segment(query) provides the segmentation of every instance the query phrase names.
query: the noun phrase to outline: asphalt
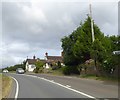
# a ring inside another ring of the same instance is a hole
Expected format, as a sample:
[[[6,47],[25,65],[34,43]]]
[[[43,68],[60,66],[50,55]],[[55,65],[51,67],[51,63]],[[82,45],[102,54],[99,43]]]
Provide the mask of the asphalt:
[[[32,74],[28,75],[24,74],[9,74],[11,73],[5,75],[11,76],[17,80],[19,85],[18,95],[17,98],[90,98],[87,96],[83,94],[86,94],[93,97],[97,98],[118,98],[118,84],[114,83],[101,81],[88,79],[79,78],[71,77],[61,76],[57,76],[42,74]],[[13,98],[15,97],[16,89],[16,83],[14,79],[12,88],[13,87],[9,96],[9,98]],[[77,91],[80,91],[80,93],[75,92]],[[59,84],[54,84],[54,82],[57,83]],[[107,100],[109,99],[105,99]],[[50,81],[47,81],[48,80]],[[66,88],[67,87],[69,88]],[[75,90],[72,90],[73,89]]]
[[[88,79],[79,78],[73,77],[61,76],[57,76],[42,74],[31,74],[39,77],[43,77],[50,80],[54,80],[56,82],[66,85],[71,86],[71,88],[73,88],[84,93],[88,94],[97,98],[118,98],[118,83],[116,82],[103,81]]]
[[[36,77],[32,77],[27,75],[21,74],[6,74],[6,75],[14,77],[18,82],[19,83],[19,87],[18,96],[17,98],[87,98],[89,97],[84,95],[71,90],[72,89],[68,89],[64,87],[65,86],[66,86],[66,84],[62,84],[64,85],[64,86],[59,85],[58,84],[54,84],[54,81],[52,82],[47,81],[44,79]],[[9,98],[14,98],[15,94],[14,95],[15,91],[16,85],[14,80],[13,89],[13,93],[12,91],[10,96],[9,94]]]

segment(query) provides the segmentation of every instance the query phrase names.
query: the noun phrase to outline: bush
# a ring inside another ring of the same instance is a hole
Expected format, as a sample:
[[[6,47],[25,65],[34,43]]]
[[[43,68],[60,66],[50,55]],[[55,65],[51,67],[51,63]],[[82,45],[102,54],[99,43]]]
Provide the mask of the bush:
[[[64,66],[62,69],[63,74],[67,75],[74,74],[80,74],[80,73],[77,67],[75,66]]]
[[[38,73],[39,69],[39,68],[36,67],[33,72]]]
[[[57,66],[58,64],[58,68],[61,68],[61,62],[59,60]]]
[[[64,66],[62,69],[63,74],[68,75],[70,75],[70,68],[68,66]]]
[[[42,73],[43,72],[43,68],[36,67],[33,72],[38,73]]]
[[[54,70],[58,69],[58,66],[52,66],[52,70]]]
[[[72,70],[70,70],[72,74],[80,74],[80,72],[77,66],[71,66],[70,69]]]
[[[40,68],[38,71],[38,73],[40,73],[44,72],[43,69],[44,68]]]

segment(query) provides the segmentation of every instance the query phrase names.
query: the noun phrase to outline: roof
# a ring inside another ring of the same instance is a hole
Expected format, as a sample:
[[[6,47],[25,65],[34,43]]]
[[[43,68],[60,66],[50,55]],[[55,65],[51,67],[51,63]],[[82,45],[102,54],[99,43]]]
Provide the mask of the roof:
[[[34,64],[38,61],[40,61],[44,63],[47,61],[43,59],[27,59],[26,62],[28,62],[30,64]]]
[[[34,63],[38,60],[36,59],[27,59],[26,62],[28,62],[30,64],[36,64]]]
[[[46,60],[44,59],[40,59],[38,60],[44,63],[46,63]]]
[[[47,56],[47,61],[49,62],[53,61],[57,62],[58,61],[62,62],[63,60],[62,56]]]

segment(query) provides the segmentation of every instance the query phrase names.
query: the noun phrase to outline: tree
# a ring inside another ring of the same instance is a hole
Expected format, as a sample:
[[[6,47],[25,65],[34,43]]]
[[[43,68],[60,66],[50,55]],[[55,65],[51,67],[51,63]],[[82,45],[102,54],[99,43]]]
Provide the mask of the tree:
[[[24,69],[25,68],[23,64],[16,64],[16,65],[5,68],[6,69],[9,71],[16,71],[17,68],[23,68]]]
[[[103,64],[104,68],[103,66],[104,71],[108,74],[113,74],[116,69],[117,71],[120,67],[119,65],[120,65],[119,59],[120,55],[115,55],[114,56],[113,51],[117,51],[120,50],[120,36],[111,36],[106,38],[110,39],[109,40],[111,44],[111,50],[110,48],[108,53],[110,53],[106,55],[108,55]],[[116,73],[114,74],[118,75],[118,73]]]
[[[113,59],[112,52],[118,50],[120,50],[120,46],[118,45],[120,40],[120,36],[104,36],[104,35],[100,30],[98,26],[94,23],[93,29],[94,28],[95,41],[93,42],[92,42],[91,25],[91,18],[88,16],[86,20],[85,20],[83,24],[81,22],[80,26],[69,35],[61,39],[62,45],[64,56],[64,62],[66,66],[73,66],[75,67],[80,65],[84,63],[85,63],[85,61],[92,58],[93,60],[94,58],[96,70],[100,69],[104,69],[103,66],[106,66],[106,72],[111,72],[108,70],[110,70],[115,67],[113,67],[113,63],[115,63],[115,61]],[[103,63],[106,61],[110,62],[109,63],[109,66],[106,64]],[[80,70],[81,68],[82,67],[78,68]],[[117,62],[116,64],[118,65]],[[115,59],[115,56],[114,57]]]
[[[74,55],[72,50],[74,43],[72,40],[73,39],[73,35],[70,35],[70,36],[62,38],[61,40],[62,42],[63,54],[64,52],[63,58],[65,65],[69,65],[67,66],[72,65],[73,65],[77,63],[76,61],[77,61]]]
[[[35,65],[36,67],[37,68],[33,71],[36,73],[41,72],[43,71],[43,67],[44,63],[41,61],[36,61]]]
[[[62,39],[62,46],[64,54],[64,61],[65,65],[70,66],[78,66],[83,63],[85,63],[85,61],[91,58],[92,43],[91,28],[91,19],[88,15],[88,17],[83,24],[81,23],[79,27],[68,36],[63,38]],[[104,36],[100,30],[97,26],[98,25],[94,25],[95,34],[96,38],[99,38],[104,37]]]
[[[102,63],[104,61],[106,53],[106,51],[104,47],[99,39],[95,39],[95,40],[92,45],[91,56],[92,59],[94,59],[95,66],[96,76],[98,76],[98,73],[100,68],[99,67],[101,66],[97,65],[97,61],[98,63]]]

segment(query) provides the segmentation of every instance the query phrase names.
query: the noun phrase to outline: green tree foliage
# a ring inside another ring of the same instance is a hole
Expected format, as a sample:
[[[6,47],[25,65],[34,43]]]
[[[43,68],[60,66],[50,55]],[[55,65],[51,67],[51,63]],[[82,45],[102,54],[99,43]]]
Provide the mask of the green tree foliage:
[[[77,65],[83,63],[87,60],[90,59],[90,52],[92,43],[91,30],[91,25],[90,27],[91,20],[89,16],[86,21],[85,21],[83,25],[81,22],[81,25],[67,37],[64,37],[62,40],[62,46],[64,54],[64,61],[66,65]],[[99,27],[95,26],[96,30],[95,29],[95,34],[99,32],[100,33],[98,28]]]
[[[35,64],[35,66],[39,68],[43,67],[44,63],[40,61],[37,61]]]
[[[91,20],[89,16],[86,21],[85,20],[84,24],[82,24],[73,32],[68,37],[64,37],[61,41],[62,41],[62,46],[64,54],[64,61],[66,65],[68,65],[72,63],[73,65],[77,65],[83,63],[87,60],[91,58],[90,54],[92,47],[92,43],[91,28]],[[103,34],[97,26],[98,25],[94,25],[95,37],[99,39],[100,40],[104,38],[104,35]]]
[[[26,61],[24,59],[22,66],[23,69],[26,70]]]
[[[17,68],[21,68],[25,69],[24,65],[22,64],[16,64],[16,65],[5,68],[3,69],[7,69],[9,71],[16,71]]]
[[[73,66],[75,67],[80,65],[84,63],[85,63],[86,60],[91,59],[91,58],[95,60],[95,65],[96,67],[100,67],[104,65],[106,68],[106,72],[110,72],[110,71],[113,67],[115,62],[112,59],[116,57],[112,54],[113,51],[120,50],[120,46],[119,48],[118,46],[120,39],[120,37],[118,36],[104,36],[104,35],[100,30],[98,26],[94,23],[94,30],[95,40],[96,41],[92,42],[91,27],[91,18],[88,16],[86,20],[85,20],[83,24],[81,23],[79,27],[75,30],[68,36],[65,36],[65,37],[61,39],[62,45],[64,56],[64,62],[66,66]],[[105,64],[106,61],[110,63],[109,64]],[[97,65],[97,62],[101,64],[99,65]],[[67,69],[66,67],[65,71]]]
[[[2,69],[7,69],[9,71],[16,71],[17,68],[23,68],[25,70],[26,61],[24,61],[20,64],[15,64],[15,65],[4,68]]]
[[[59,60],[57,63],[58,68],[61,68],[61,62]]]
[[[65,37],[60,41],[62,41],[62,45],[64,56],[63,54],[64,58],[63,56],[64,60],[64,63],[67,65],[72,65],[77,64],[76,60],[77,62],[76,58],[73,53],[73,49],[72,51],[74,45],[73,36],[74,35],[69,35],[71,36]]]
[[[120,67],[119,65],[120,65],[119,59],[120,55],[115,55],[114,56],[113,51],[117,51],[120,50],[120,43],[119,45],[120,41],[120,36],[111,36],[106,38],[110,39],[109,40],[110,42],[109,46],[110,44],[111,48],[107,48],[107,51],[106,58],[105,58],[103,63],[101,64],[104,66],[102,66],[105,72],[108,72],[106,73],[110,74],[112,69],[114,72],[114,70],[119,68],[117,67]]]
[[[42,72],[43,71],[43,67],[44,63],[42,61],[38,61],[35,63],[36,69],[34,71],[35,73]]]

